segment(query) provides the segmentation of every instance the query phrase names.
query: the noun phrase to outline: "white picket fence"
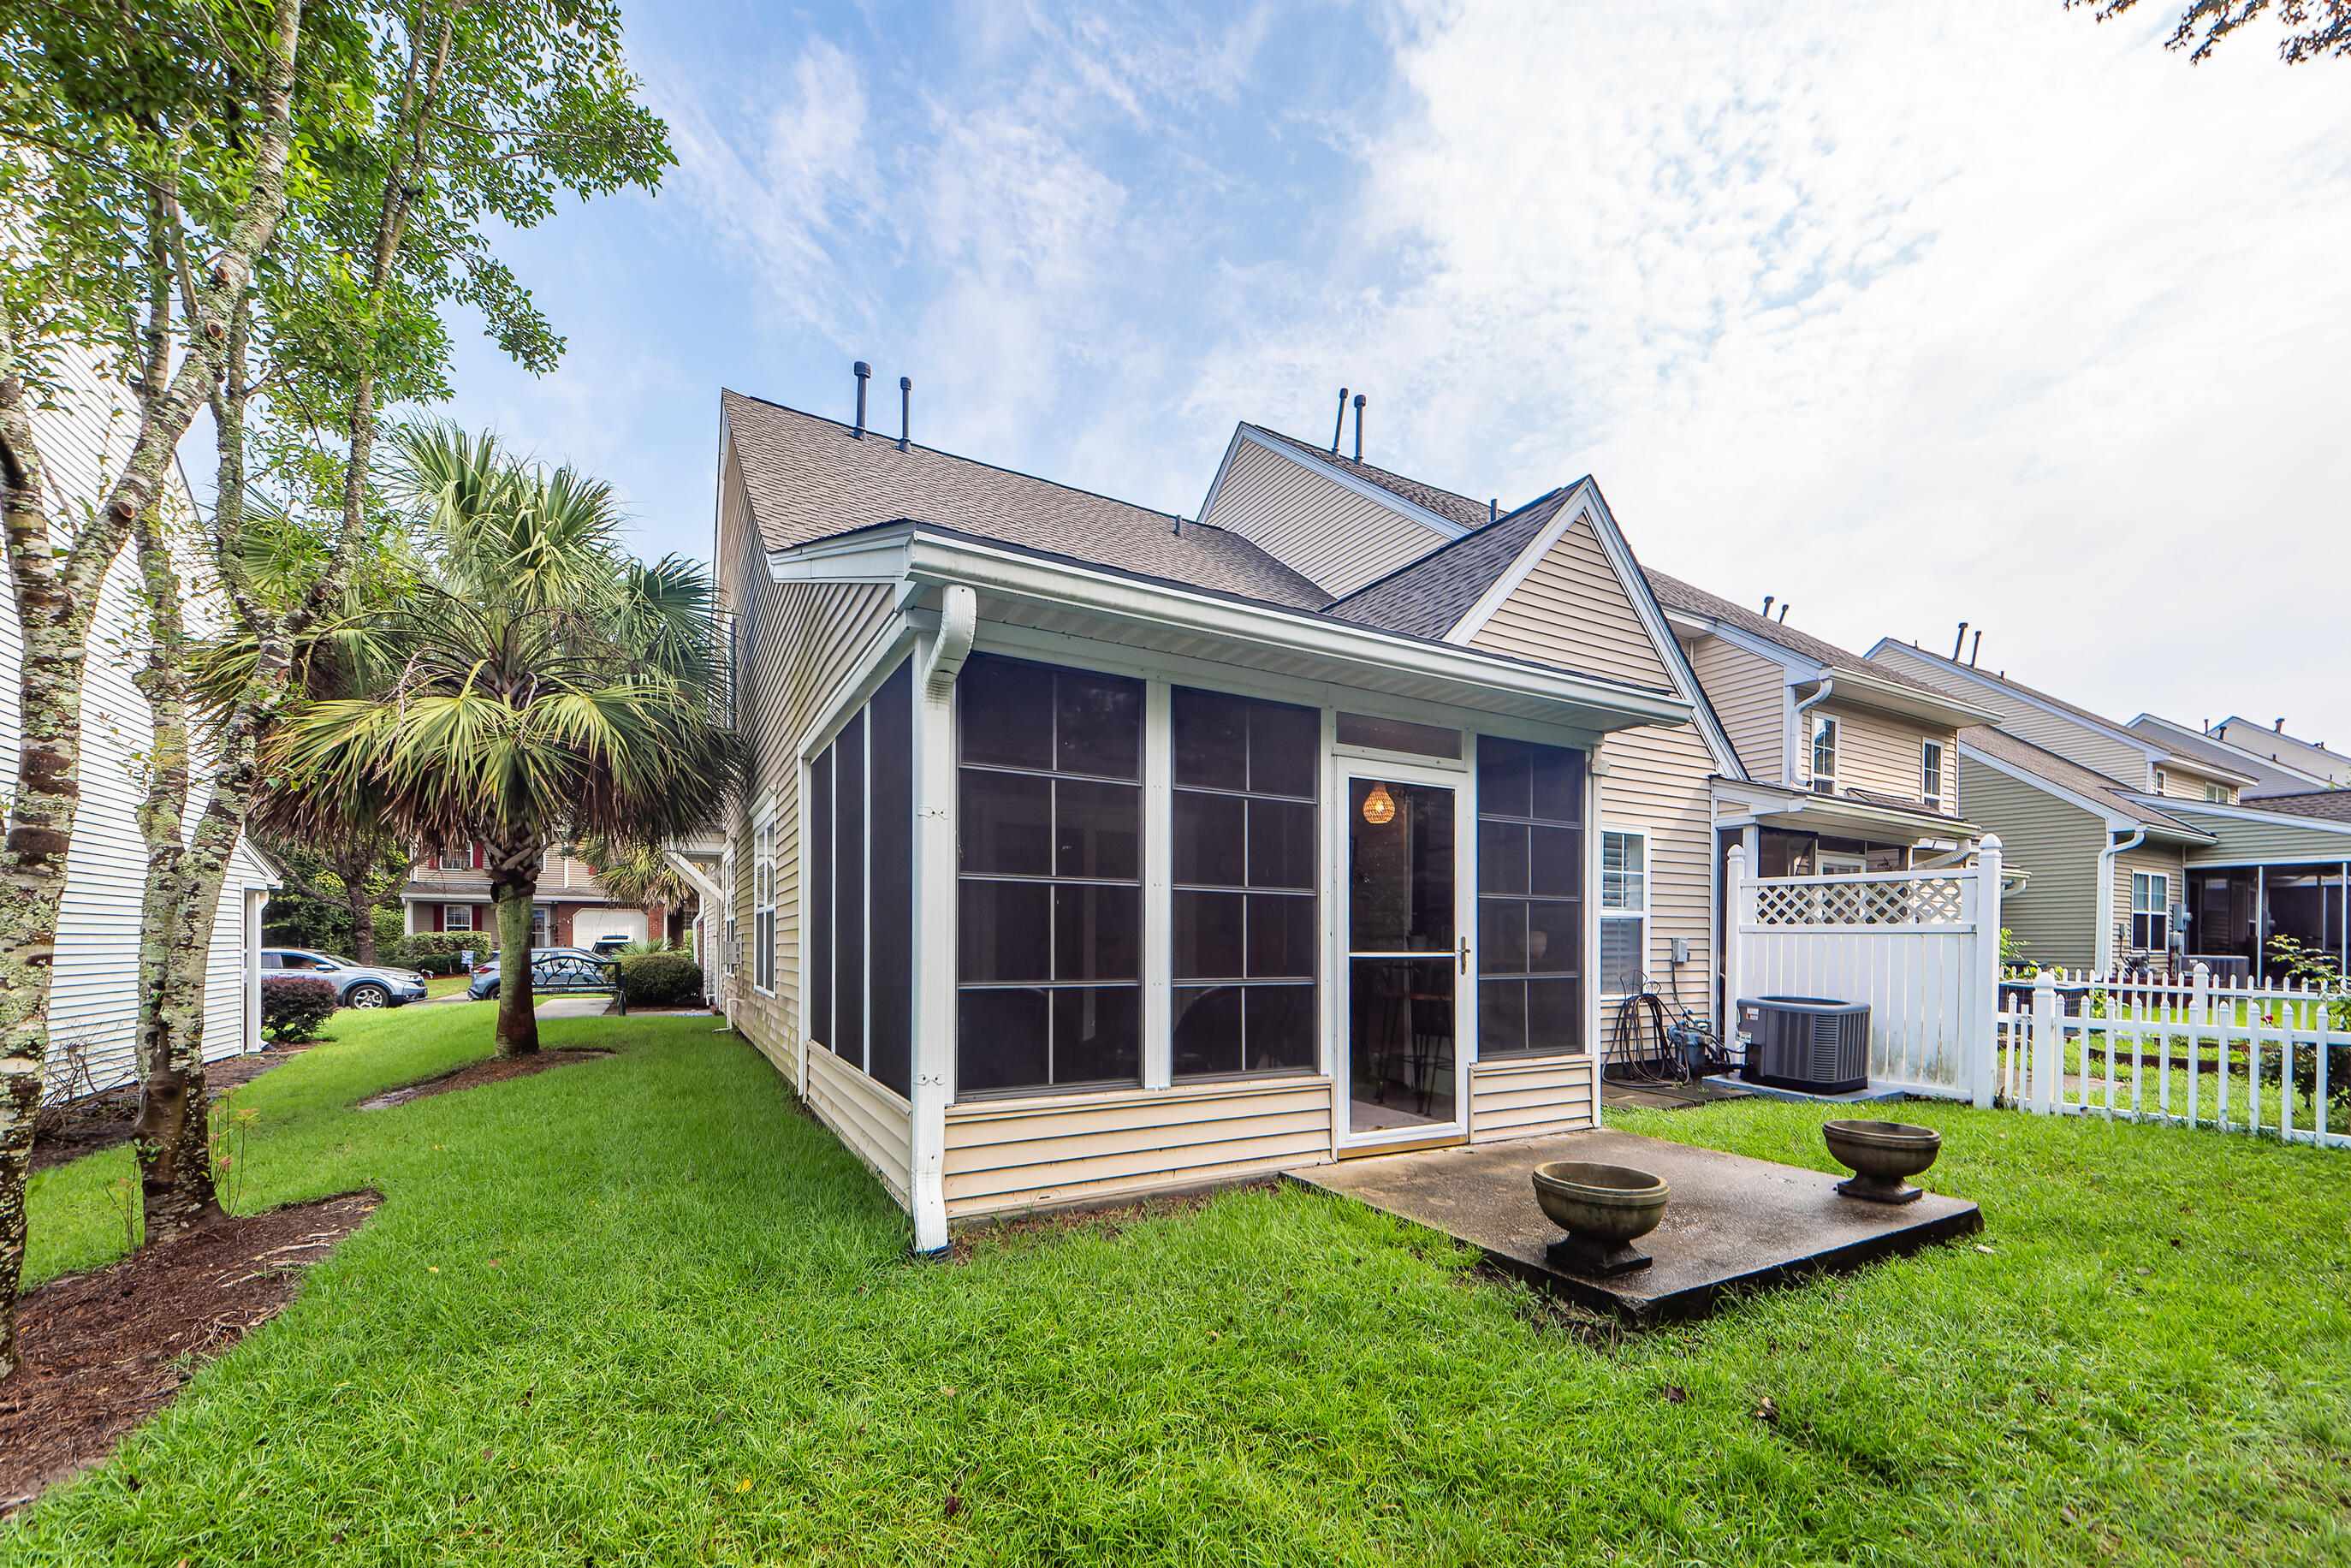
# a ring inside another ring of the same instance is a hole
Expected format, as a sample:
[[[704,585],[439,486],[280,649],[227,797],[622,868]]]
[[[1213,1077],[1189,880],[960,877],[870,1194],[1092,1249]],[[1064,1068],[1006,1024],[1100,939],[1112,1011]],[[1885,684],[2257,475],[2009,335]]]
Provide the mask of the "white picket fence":
[[[1993,1100],[1993,1019],[1998,1006],[2001,841],[1988,835],[1974,865],[1916,872],[1750,879],[1743,846],[1729,850],[1726,973],[1729,1002],[1778,996],[1813,997],[1870,1005],[1870,1077],[1874,1085],[1990,1106]]]
[[[2037,1113],[2084,1114],[2271,1135],[2327,1148],[2351,1148],[2351,1098],[2335,1104],[2351,1068],[2351,998],[2295,985],[2220,984],[2199,964],[2188,978],[2119,976],[2099,978],[2045,970],[2036,975],[2029,1003],[2011,990],[1998,1013],[1998,1103]]]

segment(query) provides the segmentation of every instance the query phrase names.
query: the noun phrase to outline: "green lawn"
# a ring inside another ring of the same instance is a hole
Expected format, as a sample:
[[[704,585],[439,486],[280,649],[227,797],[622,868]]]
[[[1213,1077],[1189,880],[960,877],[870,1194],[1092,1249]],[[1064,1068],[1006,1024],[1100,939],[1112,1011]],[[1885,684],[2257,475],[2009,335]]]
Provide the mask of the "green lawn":
[[[790,1103],[757,1056],[699,1017],[554,1022],[547,1042],[620,1046],[618,1058],[362,1115],[350,1101],[486,1052],[490,1009],[467,1005],[336,1019],[340,1038],[257,1081],[251,1207],[372,1184],[388,1200],[278,1320],[208,1369],[114,1461],[0,1530],[0,1563],[2263,1563],[2351,1562],[2351,1164],[2343,1156],[2201,1133],[1919,1105],[1907,1112],[1947,1131],[1936,1184],[1985,1203],[1983,1240],[1755,1301],[1704,1324],[1625,1340],[1587,1334],[1421,1232],[1310,1191],[1231,1194],[1196,1212],[987,1243],[963,1266],[908,1263],[906,1226],[868,1175]],[[1750,1103],[1620,1119],[1625,1127],[1825,1168],[1813,1108]],[[36,1273],[102,1262],[113,1243],[101,1188],[127,1155],[63,1169],[36,1200]]]
[[[427,1000],[436,1000],[442,998],[463,993],[470,984],[471,977],[468,973],[447,976],[427,976],[426,980]]]

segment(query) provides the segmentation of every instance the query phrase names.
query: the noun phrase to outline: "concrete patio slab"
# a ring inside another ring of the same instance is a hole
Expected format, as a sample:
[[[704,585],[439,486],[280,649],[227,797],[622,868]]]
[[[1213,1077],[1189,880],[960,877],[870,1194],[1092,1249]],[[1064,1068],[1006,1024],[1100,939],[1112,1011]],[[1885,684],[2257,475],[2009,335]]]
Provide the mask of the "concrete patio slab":
[[[600,993],[557,996],[534,1006],[534,1017],[541,1020],[603,1016],[611,1006],[611,996]]]
[[[1981,1229],[1977,1204],[1932,1192],[1908,1206],[1885,1206],[1839,1196],[1833,1175],[1603,1129],[1533,1139],[1350,1160],[1289,1172],[1290,1180],[1370,1205],[1479,1248],[1495,1264],[1572,1301],[1638,1326],[1704,1315],[1733,1294],[1908,1253]],[[1605,1279],[1573,1272],[1550,1260],[1545,1249],[1563,1234],[1538,1207],[1530,1179],[1534,1166],[1561,1159],[1624,1165],[1656,1174],[1673,1192],[1659,1228],[1634,1245],[1655,1260],[1646,1270]]]

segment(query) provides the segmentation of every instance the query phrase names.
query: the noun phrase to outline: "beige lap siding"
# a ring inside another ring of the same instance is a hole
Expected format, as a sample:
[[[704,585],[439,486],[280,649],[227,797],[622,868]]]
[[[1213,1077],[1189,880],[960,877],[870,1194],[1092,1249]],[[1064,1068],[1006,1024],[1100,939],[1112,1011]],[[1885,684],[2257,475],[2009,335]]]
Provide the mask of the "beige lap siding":
[[[1715,767],[1711,756],[1694,727],[1638,728],[1609,737],[1602,752],[1609,772],[1600,781],[1600,829],[1646,832],[1647,922],[1642,967],[1659,993],[1702,1012],[1709,1009],[1713,944],[1711,897],[1715,838],[1709,778]],[[1671,938],[1679,936],[1690,942],[1689,960],[1677,975],[1669,960]],[[1604,1009],[1600,1027],[1604,1040],[1614,1019]]]
[[[948,1109],[946,1131],[945,1188],[949,1216],[956,1218],[1226,1180],[1328,1161],[1332,1138],[1330,1079],[1315,1077],[1181,1086],[1166,1091],[966,1102]]]
[[[1485,1143],[1575,1130],[1594,1125],[1592,1092],[1593,1056],[1483,1062],[1471,1066],[1471,1141]]]
[[[1774,784],[1786,779],[1782,759],[1786,701],[1786,672],[1781,665],[1717,636],[1700,641],[1693,654],[1693,669],[1750,779]]]
[[[1832,701],[1816,706],[1811,713],[1833,715],[1839,722],[1837,788],[1842,791],[1855,788],[1917,801],[1922,796],[1922,742],[1931,739],[1944,746],[1946,779],[1943,810],[1953,810],[1949,773],[1956,752],[1956,736],[1953,730],[1931,728],[1900,716]],[[1811,778],[1809,716],[1800,743],[1805,780]]]
[[[1659,690],[1671,689],[1673,681],[1585,516],[1580,515],[1470,641],[1471,646]]]
[[[2019,961],[2037,967],[2087,967],[2095,962],[2096,945],[2096,884],[2099,853],[2106,842],[2104,819],[1969,758],[1960,762],[1962,787],[1971,821],[2001,838],[2004,866],[2029,873],[2029,886],[2002,899],[2002,925],[2029,944]]]
[[[1201,521],[1247,538],[1334,596],[1342,596],[1395,570],[1444,543],[1448,537],[1333,480],[1243,436],[1238,442],[1210,513]]]
[[[810,1050],[805,1096],[810,1108],[840,1135],[845,1145],[870,1166],[902,1206],[909,1201],[911,1165],[911,1105],[882,1084],[824,1050]]]
[[[1943,660],[1894,643],[1876,651],[1873,657],[1903,674],[1964,701],[2001,714],[2000,727],[2008,734],[2137,788],[2150,783],[2145,750],[2063,714],[2053,713],[2004,687],[1973,679]]]

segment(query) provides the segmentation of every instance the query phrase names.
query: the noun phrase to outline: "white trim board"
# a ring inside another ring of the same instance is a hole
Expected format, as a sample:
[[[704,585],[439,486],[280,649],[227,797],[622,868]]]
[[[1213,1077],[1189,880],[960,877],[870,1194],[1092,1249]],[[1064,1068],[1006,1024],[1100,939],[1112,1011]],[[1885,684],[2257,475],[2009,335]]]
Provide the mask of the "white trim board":
[[[1238,425],[1199,510],[1199,519],[1209,517],[1235,456],[1244,441],[1296,464],[1319,476],[1329,478],[1364,499],[1367,499],[1435,532],[1438,537],[1436,548],[1473,531],[1395,493],[1349,472],[1343,460],[1334,460],[1318,450],[1310,453],[1268,436],[1244,423]]]

